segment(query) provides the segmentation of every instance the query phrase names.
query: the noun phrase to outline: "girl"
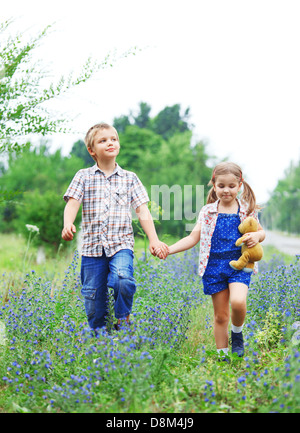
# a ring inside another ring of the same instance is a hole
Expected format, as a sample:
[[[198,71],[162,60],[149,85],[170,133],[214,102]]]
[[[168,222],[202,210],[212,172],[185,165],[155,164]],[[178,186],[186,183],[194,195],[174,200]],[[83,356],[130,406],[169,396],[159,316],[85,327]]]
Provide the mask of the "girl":
[[[169,254],[174,254],[192,248],[200,241],[199,273],[203,280],[204,293],[212,297],[214,312],[214,335],[218,353],[228,354],[228,327],[230,314],[229,303],[231,304],[231,321],[232,353],[237,353],[239,357],[244,355],[244,345],[242,331],[246,313],[246,301],[248,288],[250,283],[251,273],[234,270],[229,266],[229,261],[239,259],[241,252],[241,248],[235,246],[235,242],[240,236],[238,229],[239,224],[248,216],[252,216],[258,220],[257,212],[258,208],[254,194],[251,188],[243,178],[242,169],[237,165],[230,162],[224,162],[217,165],[213,171],[209,185],[212,185],[207,197],[207,204],[201,209],[196,226],[190,234],[169,247]],[[265,233],[260,224],[258,232],[248,233],[246,241],[247,247],[252,247],[265,239]],[[155,253],[161,258],[167,258],[159,249]],[[243,191],[239,200],[238,194],[243,185]]]

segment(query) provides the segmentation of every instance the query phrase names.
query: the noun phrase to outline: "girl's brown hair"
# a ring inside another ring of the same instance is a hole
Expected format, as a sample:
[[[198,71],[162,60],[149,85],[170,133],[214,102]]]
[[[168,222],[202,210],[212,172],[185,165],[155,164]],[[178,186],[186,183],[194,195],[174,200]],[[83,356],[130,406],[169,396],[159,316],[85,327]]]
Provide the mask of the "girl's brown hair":
[[[84,141],[87,148],[93,150],[95,136],[99,130],[104,129],[109,129],[111,128],[115,130],[117,137],[117,138],[119,142],[119,137],[117,132],[115,128],[112,126],[106,123],[98,123],[91,127],[86,134],[85,139]],[[97,161],[95,157],[92,156],[95,161]]]
[[[207,204],[212,203],[218,200],[214,187],[217,176],[229,174],[233,174],[237,178],[238,182],[242,182],[243,186],[243,191],[241,196],[241,200],[248,206],[247,215],[251,214],[254,210],[261,209],[256,203],[256,198],[254,193],[252,189],[248,183],[244,180],[242,170],[237,164],[230,162],[222,162],[215,167],[213,171],[211,179],[208,185],[212,185],[212,187],[209,191],[207,197]]]

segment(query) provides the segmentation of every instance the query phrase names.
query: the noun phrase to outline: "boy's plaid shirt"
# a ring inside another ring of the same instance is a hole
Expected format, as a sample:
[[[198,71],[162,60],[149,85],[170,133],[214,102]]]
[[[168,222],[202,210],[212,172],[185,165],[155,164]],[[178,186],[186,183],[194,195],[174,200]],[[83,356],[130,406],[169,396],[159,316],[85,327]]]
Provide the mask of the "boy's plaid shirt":
[[[103,246],[107,257],[111,256],[121,249],[134,249],[134,241],[132,224],[131,207],[135,209],[141,205],[149,201],[148,195],[143,185],[135,173],[123,169],[117,164],[113,173],[107,177],[105,175],[96,164],[92,167],[80,170],[75,175],[64,196],[64,200],[68,201],[69,198],[73,198],[82,203],[82,255],[87,256],[101,256]]]

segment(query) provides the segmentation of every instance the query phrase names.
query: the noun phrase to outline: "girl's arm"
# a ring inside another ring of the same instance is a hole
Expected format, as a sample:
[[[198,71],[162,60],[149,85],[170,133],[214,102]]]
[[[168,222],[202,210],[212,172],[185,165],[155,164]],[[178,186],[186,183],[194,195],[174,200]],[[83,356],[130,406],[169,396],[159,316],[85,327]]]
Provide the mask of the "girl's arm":
[[[154,223],[150,212],[146,203],[145,203],[137,207],[135,210],[142,228],[147,236],[149,240],[149,249],[152,255],[155,255],[155,250],[160,250],[165,257],[168,255],[168,249],[167,245],[159,240],[156,231]]]
[[[259,224],[257,232],[253,232],[247,233],[248,236],[246,240],[245,238],[245,242],[248,248],[252,248],[253,247],[258,243],[263,242],[263,241],[265,238],[265,232],[260,224]]]
[[[183,238],[174,244],[170,246],[169,247],[169,254],[174,254],[183,251],[187,250],[193,247],[200,241],[201,226],[198,222],[194,228],[192,232],[187,236]]]
[[[162,249],[156,249],[155,252],[158,257],[162,259],[164,259],[170,254],[174,254],[191,248],[197,244],[200,240],[201,226],[198,222],[194,228],[192,232],[187,236],[183,238],[174,244],[170,246],[169,247],[168,252],[169,253],[165,254],[160,250]]]

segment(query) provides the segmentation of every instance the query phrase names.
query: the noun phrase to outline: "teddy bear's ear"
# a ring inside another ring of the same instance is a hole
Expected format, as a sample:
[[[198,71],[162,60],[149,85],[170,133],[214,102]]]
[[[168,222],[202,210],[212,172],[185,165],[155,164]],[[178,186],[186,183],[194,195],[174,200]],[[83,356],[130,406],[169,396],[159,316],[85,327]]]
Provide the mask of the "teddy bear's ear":
[[[258,227],[258,225],[257,220],[252,217],[252,218],[249,219],[249,228],[250,230],[248,231],[257,231]]]

